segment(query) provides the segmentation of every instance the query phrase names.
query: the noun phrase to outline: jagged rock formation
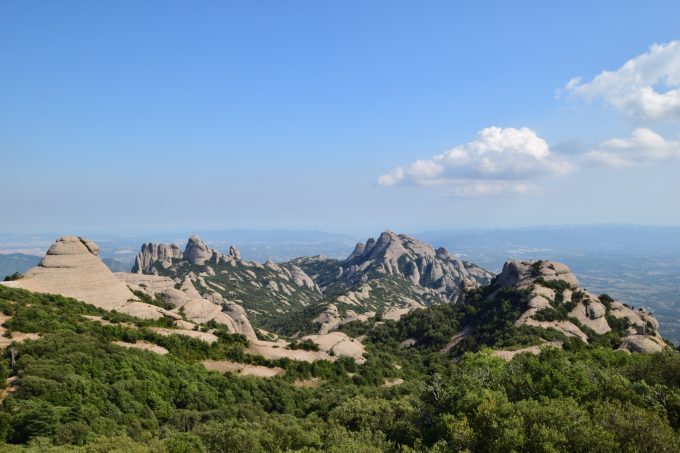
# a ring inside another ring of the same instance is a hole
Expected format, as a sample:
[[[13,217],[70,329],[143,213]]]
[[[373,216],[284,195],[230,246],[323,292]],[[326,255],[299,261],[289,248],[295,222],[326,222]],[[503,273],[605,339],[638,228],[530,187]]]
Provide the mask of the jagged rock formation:
[[[148,246],[143,246],[138,259],[144,265],[139,267],[142,273],[163,276],[180,285],[183,291],[186,287],[194,299],[210,301],[213,307],[218,304],[222,309],[222,314],[230,317],[239,331],[247,336],[256,336],[248,318],[252,319],[261,327],[269,327],[268,322],[286,312],[315,303],[322,298],[321,290],[303,270],[295,266],[279,265],[269,261],[263,265],[257,262],[243,260],[237,248],[232,245],[227,255],[212,249],[196,236],[192,236],[187,242],[184,252],[177,257],[165,258],[160,256],[154,261]],[[196,319],[202,319],[206,316],[215,316],[214,308],[203,314],[202,310],[211,307],[194,307],[195,303],[187,305],[185,300],[172,288],[156,294],[163,299],[169,298],[177,305],[182,304],[185,311],[196,308]],[[179,250],[179,247],[160,244],[154,247],[160,250]]]
[[[152,273],[157,262],[164,268],[171,267],[173,259],[181,259],[184,255],[177,244],[156,244],[151,242],[142,245],[141,250],[137,256],[132,271],[134,273],[144,273],[148,274]]]
[[[492,287],[493,291],[489,297],[494,298],[498,292],[510,286],[526,293],[527,302],[526,309],[515,322],[516,327],[529,326],[544,329],[553,329],[568,338],[575,337],[586,343],[597,336],[605,335],[611,332],[621,337],[621,349],[638,352],[658,352],[666,346],[658,332],[659,322],[648,312],[642,308],[633,309],[604,295],[598,296],[579,288],[579,281],[564,264],[548,261],[507,261],[502,271],[495,280]]]
[[[198,237],[194,235],[190,237],[183,252],[177,244],[151,243],[143,244],[140,251],[137,256],[131,272],[135,273],[152,274],[158,274],[159,269],[167,269],[173,266],[173,260],[178,261],[184,260],[192,264],[201,266],[210,260],[217,262],[230,259],[240,259],[240,252],[232,245],[229,255],[225,256],[221,253],[210,248]]]
[[[576,340],[586,343],[613,344],[630,352],[658,352],[666,346],[658,331],[659,323],[643,308],[634,309],[603,295],[597,296],[580,288],[578,280],[564,264],[547,261],[509,261],[497,277],[474,265],[460,260],[443,248],[437,249],[407,236],[385,231],[378,239],[359,244],[346,260],[334,260],[323,257],[301,258],[284,263],[245,261],[233,245],[227,254],[213,250],[197,237],[190,237],[183,252],[177,245],[143,244],[132,273],[111,273],[98,257],[99,249],[94,242],[78,237],[62,237],[53,244],[39,265],[27,272],[24,279],[6,284],[31,290],[70,296],[105,309],[118,311],[143,318],[171,317],[183,329],[192,330],[195,325],[213,321],[245,336],[272,357],[292,353],[279,350],[282,339],[275,343],[259,340],[251,321],[258,327],[328,345],[320,354],[294,353],[314,360],[337,353],[359,359],[363,354],[361,345],[345,339],[335,329],[348,322],[363,321],[375,316],[395,320],[412,310],[442,303],[456,303],[469,295],[485,302],[479,306],[487,309],[513,300],[511,311],[503,310],[481,321],[486,323],[511,313],[510,324],[504,318],[501,325],[532,338],[523,350],[530,352]],[[483,324],[466,322],[461,330],[443,350],[449,351],[466,338],[481,333]],[[303,336],[315,331],[305,330],[303,322],[316,323],[318,335]],[[501,353],[510,358],[518,352],[511,348]],[[288,321],[298,330],[286,331]]]
[[[141,302],[108,268],[98,257],[99,247],[93,242],[80,237],[65,236],[58,239],[49,249],[39,265],[27,271],[23,279],[16,281],[14,285],[31,291],[58,294],[75,298],[107,310],[116,310],[142,318],[155,319],[165,316],[176,318],[181,316],[156,306]]]
[[[207,246],[201,239],[194,235],[189,238],[184,251],[184,258],[193,265],[202,265],[213,256],[214,251]]]
[[[462,261],[444,248],[435,249],[431,246],[406,235],[385,231],[376,240],[371,238],[365,243],[359,243],[347,259],[341,261],[319,256],[292,260],[287,266],[297,266],[310,275],[331,303],[316,319],[322,331],[327,331],[352,320],[379,313],[386,319],[396,319],[414,309],[440,303],[456,303],[466,289],[475,288],[488,283],[494,275],[475,265]]]
[[[373,273],[400,276],[419,286],[432,289],[446,301],[455,301],[465,287],[475,287],[489,282],[493,275],[476,265],[462,261],[442,247],[436,250],[430,245],[406,235],[386,231],[381,234],[377,241],[372,238],[365,244],[359,243],[343,265],[342,279],[351,282],[356,282]]]
[[[477,287],[490,281],[493,274],[473,264],[461,260],[442,247],[436,250],[430,245],[406,235],[385,230],[377,240],[371,238],[365,243],[358,243],[353,251],[346,260],[342,261],[322,257],[302,258],[290,262],[291,265],[296,265],[312,276],[316,283],[324,290],[348,289],[375,279],[386,277],[398,277],[409,282],[443,302],[455,302],[465,288]]]
[[[150,319],[169,317],[181,323],[183,313],[189,323],[203,323],[213,320],[228,327],[230,331],[255,339],[256,335],[242,308],[215,295],[210,298],[202,298],[189,279],[177,288],[177,282],[166,277],[136,273],[123,273],[113,274],[98,257],[99,249],[94,242],[78,237],[62,237],[53,244],[39,265],[28,271],[23,279],[11,283],[15,286],[32,291],[58,294],[75,298],[107,310],[115,310],[141,318]],[[148,268],[152,257],[157,257],[161,262],[181,256],[180,248],[161,244],[144,244],[135,266],[141,269]],[[175,306],[171,311],[152,304],[143,302],[133,291],[140,291],[153,299],[158,299]]]

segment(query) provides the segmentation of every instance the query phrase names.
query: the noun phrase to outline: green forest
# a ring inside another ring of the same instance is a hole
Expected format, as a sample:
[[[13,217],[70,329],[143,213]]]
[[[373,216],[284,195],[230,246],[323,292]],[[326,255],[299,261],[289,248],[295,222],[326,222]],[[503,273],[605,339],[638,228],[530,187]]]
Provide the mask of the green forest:
[[[518,354],[510,363],[492,354],[489,348],[496,344],[527,344],[530,333],[512,331],[507,322],[521,301],[511,298],[496,311],[481,310],[481,299],[465,307],[446,305],[415,311],[399,320],[348,324],[342,328],[350,336],[361,336],[367,350],[366,363],[359,365],[348,359],[310,363],[287,360],[271,361],[246,353],[247,339],[223,330],[214,331],[220,339],[212,345],[189,337],[159,335],[150,328],[168,325],[165,321],[145,321],[113,312],[107,312],[69,298],[38,294],[0,286],[0,312],[5,318],[5,337],[11,340],[13,332],[38,333],[41,338],[14,343],[3,349],[0,370],[1,403],[0,410],[0,450],[10,452],[50,452],[73,451],[102,452],[439,452],[476,451],[589,452],[680,452],[680,353],[670,348],[652,355],[612,350],[613,338],[591,345],[567,345],[566,349],[546,348],[540,355]],[[200,363],[203,359],[224,359],[285,369],[284,375],[266,379],[207,371]],[[475,323],[482,336],[445,355],[439,350],[463,323]],[[111,343],[115,341],[149,341],[169,350],[166,355],[120,347]],[[419,339],[416,347],[405,348],[400,345],[407,338]],[[84,316],[99,316],[108,322],[103,323]]]

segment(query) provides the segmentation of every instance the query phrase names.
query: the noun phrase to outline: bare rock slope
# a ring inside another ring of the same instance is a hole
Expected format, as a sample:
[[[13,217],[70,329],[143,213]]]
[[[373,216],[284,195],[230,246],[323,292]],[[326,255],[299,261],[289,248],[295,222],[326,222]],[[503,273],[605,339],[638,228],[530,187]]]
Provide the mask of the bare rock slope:
[[[159,307],[141,302],[122,281],[118,279],[98,257],[99,249],[95,243],[80,237],[66,236],[58,239],[49,249],[39,265],[27,271],[24,278],[15,282],[17,286],[31,291],[58,294],[78,299],[107,310],[116,310],[142,318],[155,319],[165,316],[179,318],[179,315],[172,313]]]

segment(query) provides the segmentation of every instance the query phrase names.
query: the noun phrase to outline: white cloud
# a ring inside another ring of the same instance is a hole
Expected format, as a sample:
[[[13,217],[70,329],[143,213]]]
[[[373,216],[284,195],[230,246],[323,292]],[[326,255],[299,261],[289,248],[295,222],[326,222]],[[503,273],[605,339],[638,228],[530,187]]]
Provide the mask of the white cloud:
[[[653,44],[648,51],[629,60],[616,71],[603,71],[590,82],[582,83],[580,78],[573,78],[565,86],[565,91],[583,98],[588,101],[601,100],[633,117],[647,121],[673,119],[680,119],[680,41],[673,41],[666,44]]]
[[[634,130],[630,138],[616,138],[605,141],[598,148],[587,153],[586,160],[608,166],[618,167],[639,164],[647,164],[680,157],[680,142],[665,139],[650,129],[644,128],[639,128]]]
[[[536,186],[528,180],[543,174],[566,173],[572,170],[571,165],[551,151],[549,145],[532,130],[528,128],[510,128],[488,127],[479,132],[477,140],[457,147],[426,160],[418,160],[405,167],[397,167],[390,172],[379,177],[378,183],[383,186],[393,186],[403,184],[413,184],[426,186],[445,185],[453,187],[452,195],[465,197],[514,193],[527,193],[535,190]]]
[[[467,198],[485,196],[494,196],[518,194],[524,194],[538,192],[539,188],[535,184],[528,182],[492,181],[461,181],[458,185],[453,188],[450,195],[461,198]]]

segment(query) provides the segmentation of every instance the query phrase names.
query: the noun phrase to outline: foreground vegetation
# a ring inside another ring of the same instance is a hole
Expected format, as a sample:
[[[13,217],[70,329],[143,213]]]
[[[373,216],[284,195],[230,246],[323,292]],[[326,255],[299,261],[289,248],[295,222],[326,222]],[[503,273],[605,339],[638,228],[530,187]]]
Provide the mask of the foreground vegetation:
[[[151,329],[164,324],[106,312],[71,299],[30,293],[0,286],[0,313],[10,317],[4,324],[8,332],[40,332],[41,339],[17,342],[4,350],[0,366],[0,388],[10,378],[0,409],[0,445],[1,451],[176,452],[213,451],[225,452],[320,451],[340,452],[557,451],[680,451],[680,354],[674,351],[648,355],[624,353],[604,346],[571,348],[568,352],[549,347],[539,356],[521,354],[509,363],[495,356],[485,347],[500,338],[508,344],[521,343],[521,334],[505,329],[503,312],[481,316],[473,304],[465,311],[446,305],[418,311],[397,322],[358,323],[344,328],[350,335],[366,335],[367,362],[359,367],[349,360],[308,364],[285,360],[272,362],[246,354],[244,338],[217,330],[219,341],[212,345],[181,336],[160,337]],[[269,380],[207,371],[197,362],[207,358],[232,360],[285,368],[286,374]],[[463,323],[474,320],[484,336],[455,360],[438,351]],[[153,342],[168,349],[168,355],[125,349],[111,343],[116,340]],[[419,340],[414,348],[399,347],[405,337]],[[110,325],[83,316],[102,316]],[[397,378],[405,380],[401,385],[384,386]],[[521,301],[508,299],[510,312]]]

